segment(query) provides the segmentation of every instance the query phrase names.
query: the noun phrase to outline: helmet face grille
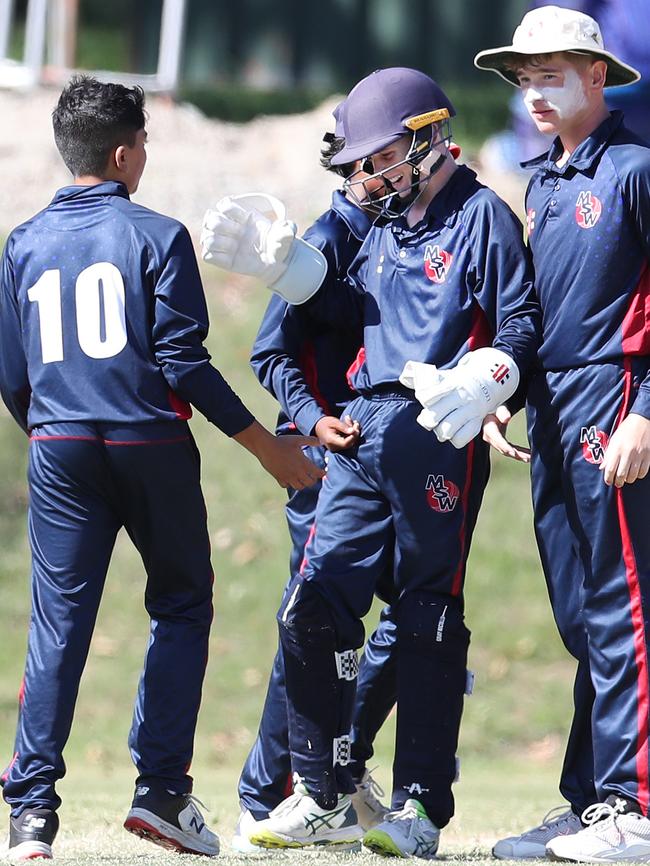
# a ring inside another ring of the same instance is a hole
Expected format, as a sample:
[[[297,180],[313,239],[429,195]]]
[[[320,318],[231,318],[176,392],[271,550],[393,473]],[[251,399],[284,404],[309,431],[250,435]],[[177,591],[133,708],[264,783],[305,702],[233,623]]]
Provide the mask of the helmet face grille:
[[[420,126],[413,131],[409,149],[405,157],[380,171],[375,171],[371,155],[367,155],[362,161],[360,170],[350,175],[344,183],[344,188],[357,205],[386,219],[395,219],[405,214],[422,191],[421,185],[427,183],[442,166],[445,160],[444,154],[432,165],[427,174],[423,174],[420,167],[423,162],[433,151],[434,146],[443,144],[448,148],[451,141],[451,123],[448,116],[439,122]],[[385,174],[403,166],[409,166],[412,170],[412,181],[408,189],[399,195]]]

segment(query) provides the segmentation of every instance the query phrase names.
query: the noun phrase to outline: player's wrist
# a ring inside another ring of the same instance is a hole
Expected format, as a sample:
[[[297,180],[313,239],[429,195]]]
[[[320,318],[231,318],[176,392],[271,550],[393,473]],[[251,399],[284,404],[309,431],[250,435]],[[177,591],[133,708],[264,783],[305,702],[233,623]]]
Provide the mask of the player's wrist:
[[[275,437],[261,424],[256,420],[243,430],[233,436],[234,439],[258,458],[263,463],[272,450]]]

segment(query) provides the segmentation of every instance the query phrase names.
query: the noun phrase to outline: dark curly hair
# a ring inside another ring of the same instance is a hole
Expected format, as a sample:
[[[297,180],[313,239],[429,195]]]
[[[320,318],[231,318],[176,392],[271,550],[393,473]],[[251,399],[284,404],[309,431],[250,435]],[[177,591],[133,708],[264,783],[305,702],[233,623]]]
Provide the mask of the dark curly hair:
[[[342,150],[345,145],[345,139],[328,132],[323,137],[324,146],[321,150],[320,164],[327,170],[338,174],[345,178],[349,177],[353,172],[355,163],[349,163],[342,165],[332,165],[331,161],[334,156]]]
[[[144,108],[145,96],[141,87],[128,87],[115,83],[103,83],[90,76],[75,74],[62,92],[52,115],[55,142],[63,160],[75,178],[86,175],[101,176],[106,169],[112,151],[120,145],[134,146],[137,132],[145,127],[146,115]]]

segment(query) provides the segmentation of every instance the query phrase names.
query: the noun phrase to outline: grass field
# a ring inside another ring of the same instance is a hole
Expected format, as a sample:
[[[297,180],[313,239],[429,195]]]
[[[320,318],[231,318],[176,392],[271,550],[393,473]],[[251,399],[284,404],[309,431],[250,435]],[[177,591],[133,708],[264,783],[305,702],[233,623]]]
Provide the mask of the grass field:
[[[537,822],[545,811],[557,801],[553,776],[548,767],[536,760],[524,768],[520,761],[508,760],[497,762],[477,757],[467,769],[457,789],[457,814],[442,836],[440,857],[457,862],[495,863],[489,854],[492,843],[501,835]],[[127,806],[126,799],[132,781],[127,769],[109,773],[107,777],[87,773],[82,766],[75,766],[60,787],[65,801],[60,813],[62,824],[55,851],[56,861],[66,864],[100,863],[104,866],[133,866],[153,862],[162,866],[179,862],[179,857],[132,836],[121,828]],[[237,815],[237,807],[232,792],[232,767],[225,767],[204,774],[200,794],[210,809],[205,815],[212,827],[220,834],[222,846],[220,861],[237,863],[261,861],[259,857],[242,858],[231,851],[229,841]],[[385,863],[385,859],[369,853],[349,855],[320,852],[268,853],[268,859],[296,863],[343,863],[352,861],[360,866]],[[203,858],[183,857],[184,862],[203,862]]]
[[[532,533],[527,468],[495,458],[491,483],[478,525],[468,573],[467,617],[473,636],[469,662],[478,675],[474,696],[467,701],[460,752],[464,771],[458,788],[459,814],[445,836],[444,851],[465,860],[480,861],[496,836],[504,830],[524,826],[558,801],[555,785],[570,708],[571,663],[566,659],[552,623]],[[259,468],[253,458],[199,417],[192,422],[203,457],[204,488],[208,505],[216,580],[216,615],[193,768],[197,794],[214,810],[209,816],[227,841],[237,815],[236,784],[240,766],[254,735],[276,640],[274,615],[285,580],[288,543],[283,517],[283,492]],[[59,857],[107,864],[157,862],[168,857],[118,829],[131,797],[132,771],[126,745],[132,702],[149,631],[142,603],[144,570],[126,538],[120,538],[110,571],[106,592],[79,698],[75,726],[65,755],[71,772],[61,784],[63,828],[57,850]],[[0,763],[11,755],[17,691],[22,673],[28,612],[28,556],[25,535],[25,477],[26,440],[10,418],[0,416],[0,608],[4,638],[0,643]],[[208,268],[204,273],[213,316],[209,345],[217,364],[262,421],[273,425],[275,405],[259,388],[248,368],[248,352],[267,297],[244,281],[224,280]],[[391,719],[376,746],[380,782],[388,789],[392,744]]]

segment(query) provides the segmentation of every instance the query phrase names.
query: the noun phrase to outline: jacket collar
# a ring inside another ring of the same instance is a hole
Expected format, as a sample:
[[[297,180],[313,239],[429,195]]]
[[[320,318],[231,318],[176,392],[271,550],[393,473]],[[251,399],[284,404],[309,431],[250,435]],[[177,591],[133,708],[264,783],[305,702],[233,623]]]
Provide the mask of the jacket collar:
[[[423,224],[428,224],[434,217],[449,227],[453,226],[459,210],[467,199],[470,189],[476,185],[476,173],[464,165],[459,165],[444,186],[434,197],[428,206],[423,219],[413,226],[409,228],[405,216],[399,217],[394,223],[396,230],[405,235],[418,233]]]
[[[574,151],[567,162],[561,168],[556,164],[564,149],[559,137],[555,138],[549,152],[522,163],[522,168],[538,169],[542,168],[551,173],[562,175],[570,168],[584,172],[589,170],[595,161],[599,158],[613,136],[623,123],[623,115],[621,111],[612,111],[609,117],[604,120]]]
[[[372,218],[361,208],[349,200],[342,191],[338,190],[332,194],[332,210],[340,217],[357,240],[362,241],[364,240],[373,222]]]
[[[129,194],[127,188],[123,183],[111,181],[106,181],[99,184],[90,186],[72,185],[64,187],[58,190],[52,200],[52,204],[59,203],[64,201],[83,200],[100,196],[117,196],[129,199]]]

